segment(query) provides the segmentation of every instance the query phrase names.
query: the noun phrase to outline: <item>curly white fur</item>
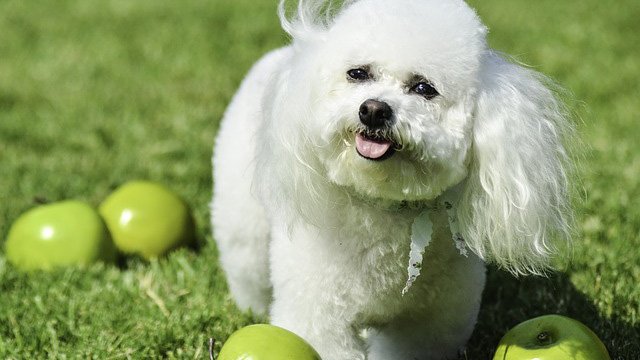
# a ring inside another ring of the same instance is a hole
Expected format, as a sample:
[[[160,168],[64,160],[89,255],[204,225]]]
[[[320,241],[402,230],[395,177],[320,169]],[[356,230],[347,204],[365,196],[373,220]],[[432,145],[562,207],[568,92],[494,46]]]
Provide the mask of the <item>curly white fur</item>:
[[[565,243],[569,238],[571,215],[568,200],[569,158],[563,144],[573,130],[545,77],[506,60],[486,46],[486,29],[472,9],[461,0],[353,0],[333,9],[327,0],[300,0],[292,20],[287,18],[284,1],[279,5],[283,28],[293,37],[292,45],[266,55],[251,69],[225,114],[214,151],[214,198],[211,209],[214,234],[232,295],[241,308],[270,313],[272,322],[298,333],[316,347],[325,360],[364,359],[442,359],[455,356],[473,331],[485,278],[482,260],[492,261],[517,274],[538,273],[547,268],[556,240]],[[375,131],[396,143],[398,151],[386,160],[374,161],[358,155],[355,136],[366,129],[358,115],[359,106],[368,98],[386,102],[393,111],[392,125]],[[423,258],[421,274],[404,297],[401,293],[406,283],[412,224],[428,208],[433,234]],[[440,94],[430,100],[409,90],[417,78],[428,81]],[[461,236],[472,255],[462,256],[448,226],[454,213]],[[348,81],[347,70],[355,68],[367,69],[371,78],[364,82]],[[445,197],[454,207],[446,210],[440,205]]]

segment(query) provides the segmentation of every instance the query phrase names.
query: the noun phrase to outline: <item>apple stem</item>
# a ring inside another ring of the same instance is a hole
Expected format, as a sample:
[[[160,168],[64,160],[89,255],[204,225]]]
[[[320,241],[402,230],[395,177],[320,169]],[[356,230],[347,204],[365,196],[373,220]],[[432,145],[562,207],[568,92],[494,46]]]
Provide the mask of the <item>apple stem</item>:
[[[210,338],[209,341],[209,356],[210,360],[214,360],[214,350],[215,340],[214,338]]]

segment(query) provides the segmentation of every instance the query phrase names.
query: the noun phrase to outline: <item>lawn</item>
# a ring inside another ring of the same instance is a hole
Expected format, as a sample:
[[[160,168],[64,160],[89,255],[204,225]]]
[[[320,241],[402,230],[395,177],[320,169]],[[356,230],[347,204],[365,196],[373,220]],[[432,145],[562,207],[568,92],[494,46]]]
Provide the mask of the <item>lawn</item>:
[[[251,322],[266,321],[238,311],[229,297],[210,233],[208,206],[211,194],[210,152],[221,115],[246,71],[261,54],[287,42],[275,16],[276,0],[106,0],[74,0],[44,1],[0,0],[0,244],[14,219],[41,200],[79,199],[96,206],[117,185],[136,178],[162,182],[184,196],[195,212],[200,250],[180,250],[154,262],[130,259],[118,265],[104,265],[28,274],[18,272],[0,255],[0,358],[208,358],[207,338],[217,338],[216,351],[232,331]],[[558,259],[559,271],[548,278],[516,278],[491,267],[478,325],[467,350],[466,359],[489,359],[504,331],[521,321],[545,313],[562,313],[581,320],[601,336],[614,359],[640,359],[640,207],[633,202],[640,198],[640,144],[637,140],[640,90],[640,1],[624,0],[610,3],[594,0],[579,1],[471,0],[490,29],[490,44],[553,78],[571,93],[567,101],[574,114],[583,145],[575,155],[579,161],[576,198],[577,221],[574,250]]]

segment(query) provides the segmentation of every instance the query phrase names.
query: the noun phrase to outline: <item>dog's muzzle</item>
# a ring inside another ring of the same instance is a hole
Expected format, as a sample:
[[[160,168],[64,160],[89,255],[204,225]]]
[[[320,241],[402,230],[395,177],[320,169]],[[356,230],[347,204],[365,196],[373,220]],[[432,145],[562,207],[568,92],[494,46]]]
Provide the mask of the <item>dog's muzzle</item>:
[[[359,109],[359,117],[362,124],[365,125],[365,130],[356,133],[355,143],[358,154],[363,157],[370,160],[383,160],[388,158],[394,154],[396,146],[395,142],[383,135],[386,129],[391,125],[393,117],[393,112],[390,106],[385,102],[372,99],[368,99],[362,103]]]

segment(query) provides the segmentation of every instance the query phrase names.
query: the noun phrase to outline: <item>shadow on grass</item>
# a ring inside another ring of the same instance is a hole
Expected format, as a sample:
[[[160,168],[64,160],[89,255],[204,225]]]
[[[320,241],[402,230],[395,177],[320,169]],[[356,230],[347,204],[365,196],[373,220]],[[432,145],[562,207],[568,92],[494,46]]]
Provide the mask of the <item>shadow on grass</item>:
[[[523,321],[546,314],[560,314],[579,320],[593,330],[603,341],[610,353],[612,360],[633,359],[640,358],[640,328],[624,321],[614,316],[610,318],[601,315],[590,298],[575,288],[567,275],[563,273],[556,273],[548,278],[534,277],[515,278],[506,272],[491,268],[488,272],[487,284],[484,292],[481,309],[476,328],[468,344],[466,354],[461,359],[477,360],[491,359],[501,337],[511,328]]]
[[[141,264],[148,264],[150,260],[140,254],[134,253],[126,253],[118,252],[115,259],[115,266],[122,271],[134,268]],[[195,237],[189,244],[178,246],[169,250],[158,258],[158,260],[166,259],[173,252],[181,249],[198,254],[206,244],[204,238],[199,237]]]

